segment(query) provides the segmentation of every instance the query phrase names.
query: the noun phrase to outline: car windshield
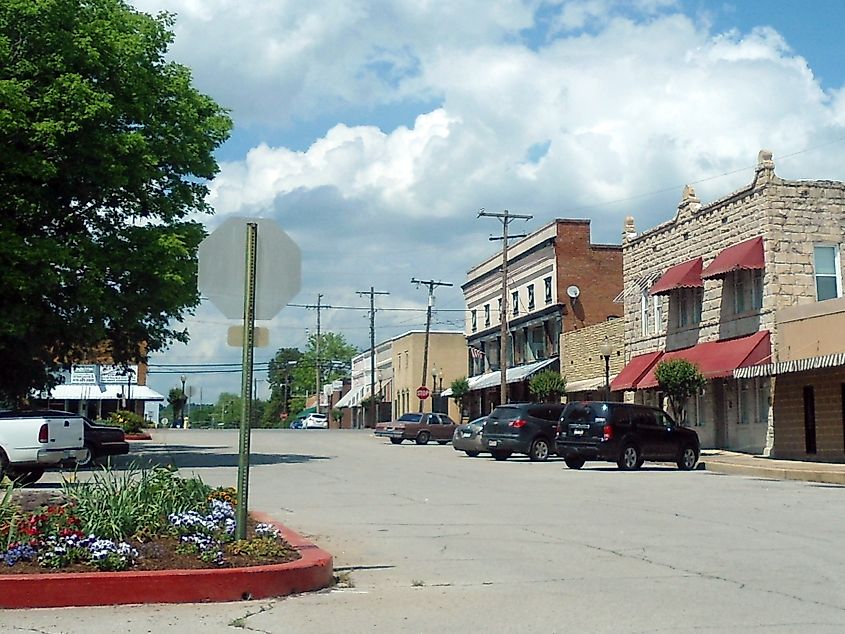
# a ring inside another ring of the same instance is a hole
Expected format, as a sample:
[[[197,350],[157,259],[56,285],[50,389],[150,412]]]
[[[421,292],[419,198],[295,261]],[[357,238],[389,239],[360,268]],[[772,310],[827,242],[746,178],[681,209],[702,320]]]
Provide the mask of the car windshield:
[[[483,426],[487,419],[486,415],[485,417],[481,417],[471,421],[467,424],[472,425]]]
[[[609,414],[609,409],[607,403],[579,402],[568,403],[562,414],[561,419],[570,422],[582,422],[586,423],[595,422],[597,418],[606,419]]]
[[[398,420],[400,422],[420,422],[421,418],[422,418],[422,414],[416,413],[406,413],[401,416]]]

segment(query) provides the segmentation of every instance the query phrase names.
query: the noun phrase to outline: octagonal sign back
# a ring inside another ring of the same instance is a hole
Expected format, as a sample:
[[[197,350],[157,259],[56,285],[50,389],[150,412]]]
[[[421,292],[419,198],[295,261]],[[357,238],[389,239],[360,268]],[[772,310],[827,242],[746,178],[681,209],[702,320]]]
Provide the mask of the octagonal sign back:
[[[198,286],[202,296],[208,298],[229,319],[242,319],[244,315],[244,302],[247,223],[257,223],[256,280],[255,319],[270,320],[300,291],[301,277],[301,253],[297,244],[272,219],[244,218],[229,218],[200,243],[198,255],[199,259]]]

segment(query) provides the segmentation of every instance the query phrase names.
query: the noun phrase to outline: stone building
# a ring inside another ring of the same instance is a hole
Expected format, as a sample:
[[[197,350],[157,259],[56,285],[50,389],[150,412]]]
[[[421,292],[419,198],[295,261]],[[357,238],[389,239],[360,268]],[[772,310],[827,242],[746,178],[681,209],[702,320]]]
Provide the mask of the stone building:
[[[794,425],[787,410],[779,408],[774,371],[748,369],[773,365],[785,351],[776,316],[790,307],[822,304],[842,295],[840,248],[845,236],[845,183],[825,181],[788,181],[776,176],[771,152],[760,151],[754,180],[747,186],[704,206],[690,186],[686,187],[674,219],[637,235],[632,218],[627,219],[623,240],[625,295],[625,338],[628,363],[612,384],[613,389],[634,391],[628,397],[644,403],[662,404],[653,370],[658,361],[682,357],[694,362],[708,381],[703,393],[691,400],[688,422],[697,429],[703,445],[773,455],[784,454],[778,432]],[[839,432],[842,426],[840,395]]]
[[[622,316],[622,305],[613,302],[622,289],[622,253],[620,245],[592,244],[589,219],[556,219],[508,247],[506,300],[507,354],[506,376],[509,402],[532,400],[528,388],[528,380],[533,373],[545,369],[559,370],[560,335]],[[502,251],[469,270],[462,288],[467,306],[466,335],[471,354],[469,358],[470,414],[474,416],[490,412],[501,400],[500,344],[502,311]]]
[[[608,394],[608,385],[625,365],[624,348],[624,320],[620,318],[605,321],[588,327],[561,333],[560,354],[561,373],[566,381],[566,394],[568,400],[616,400],[617,395]]]

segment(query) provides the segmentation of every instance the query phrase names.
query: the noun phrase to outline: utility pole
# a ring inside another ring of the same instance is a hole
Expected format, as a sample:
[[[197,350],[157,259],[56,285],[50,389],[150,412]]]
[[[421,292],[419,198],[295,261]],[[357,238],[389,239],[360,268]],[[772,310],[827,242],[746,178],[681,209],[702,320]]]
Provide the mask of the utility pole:
[[[430,331],[434,298],[434,288],[437,286],[452,286],[454,284],[431,280],[419,280],[413,277],[410,281],[418,286],[423,285],[427,286],[429,290],[425,337],[424,344],[424,350],[421,386],[426,386],[428,361]],[[419,412],[423,413],[424,399],[419,399]],[[434,408],[432,404],[432,412]]]
[[[493,217],[499,219],[502,225],[503,232],[501,237],[490,236],[489,240],[503,240],[502,261],[501,302],[500,327],[500,348],[499,352],[501,377],[500,382],[500,404],[505,404],[507,400],[507,382],[506,378],[507,366],[508,335],[507,280],[508,258],[508,238],[524,238],[526,234],[508,236],[508,226],[514,219],[530,220],[534,216],[511,214],[507,209],[500,213],[494,213],[486,212],[483,208],[478,212],[478,217]]]
[[[388,295],[390,292],[381,292],[377,291],[371,286],[369,291],[357,291],[358,296],[369,295],[370,299],[370,341],[371,345],[370,352],[370,361],[371,365],[370,380],[370,417],[375,426],[375,338],[375,314],[374,299],[375,295]],[[366,420],[363,425],[366,426]]]
[[[322,390],[321,381],[321,361],[320,356],[321,334],[321,302],[322,294],[318,294],[317,306],[316,307],[317,312],[316,331],[316,387],[317,393],[316,410],[317,414],[321,412],[320,407],[321,394]]]

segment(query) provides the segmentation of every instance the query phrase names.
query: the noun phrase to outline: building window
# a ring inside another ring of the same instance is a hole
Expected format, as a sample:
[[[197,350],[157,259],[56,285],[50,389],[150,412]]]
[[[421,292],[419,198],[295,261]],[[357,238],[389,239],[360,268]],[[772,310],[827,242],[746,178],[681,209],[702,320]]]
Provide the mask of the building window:
[[[699,288],[685,288],[678,291],[678,301],[677,324],[679,328],[699,324],[701,320],[703,297],[703,289]]]
[[[545,303],[548,304],[552,303],[552,278],[547,276],[544,280],[545,298]]]
[[[485,304],[484,306],[485,326],[490,326],[490,306],[489,304]]]
[[[750,384],[751,380],[739,380],[739,418],[738,423],[744,425],[750,423],[753,419],[754,401]]]
[[[763,302],[763,271],[758,269],[751,271],[751,305],[753,309],[761,309]]]
[[[472,310],[471,313],[471,331],[474,332],[477,330],[477,314],[476,310]]]
[[[653,322],[652,327],[652,331],[655,335],[663,330],[663,317],[662,296],[656,295],[652,297]]]
[[[648,289],[643,289],[641,295],[641,308],[640,312],[641,326],[641,334],[645,336],[650,334],[649,324],[650,320],[649,301]]]
[[[512,314],[516,317],[519,313],[519,295],[518,291],[512,291]]]
[[[770,407],[770,383],[768,378],[753,378],[755,379],[740,380],[738,384],[739,394],[739,424],[747,424],[752,423],[759,424],[768,422]]]
[[[734,314],[739,314],[762,308],[763,296],[763,270],[739,270],[733,272],[731,276],[732,280],[731,283],[733,294],[733,302]]]
[[[839,261],[839,250],[837,246],[814,246],[814,270],[817,300],[820,301],[840,297],[842,293],[840,278]]]
[[[503,314],[502,309],[503,311],[502,303],[502,299],[498,297],[497,302],[497,306],[500,324],[503,319]]]
[[[696,427],[702,427],[706,425],[704,409],[704,397],[700,394],[696,394],[689,399],[686,411],[686,424]]]
[[[740,314],[745,312],[749,308],[747,295],[748,291],[744,271],[736,271],[732,274],[733,282],[734,314]]]
[[[528,298],[528,303],[527,307],[529,311],[535,308],[535,301],[534,284],[529,284],[527,288]]]

